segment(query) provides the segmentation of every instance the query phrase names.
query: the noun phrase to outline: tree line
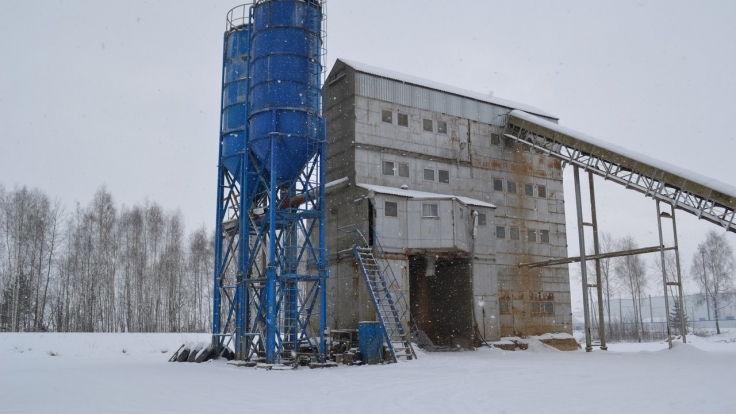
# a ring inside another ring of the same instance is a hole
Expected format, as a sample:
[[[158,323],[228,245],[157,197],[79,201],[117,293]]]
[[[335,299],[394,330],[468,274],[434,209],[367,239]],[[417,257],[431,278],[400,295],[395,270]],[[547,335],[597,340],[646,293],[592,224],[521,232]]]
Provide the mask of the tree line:
[[[210,331],[213,264],[214,234],[203,226],[185,235],[182,213],[166,211],[157,203],[148,201],[128,207],[116,205],[113,196],[104,186],[98,189],[87,206],[76,205],[70,212],[57,200],[52,200],[42,191],[25,187],[6,189],[0,182],[0,331],[22,332],[37,331],[82,332],[199,332]]]
[[[634,339],[640,342],[645,338],[645,331],[642,304],[649,288],[660,289],[662,285],[662,262],[659,254],[654,258],[650,266],[640,254],[613,258],[601,259],[601,280],[606,331],[610,339]],[[681,268],[683,281],[689,277],[697,283],[701,294],[700,304],[706,304],[714,313],[717,333],[721,334],[719,322],[722,317],[720,311],[729,306],[734,298],[734,279],[736,271],[736,263],[733,250],[724,233],[710,229],[692,257],[691,268]],[[632,250],[639,247],[633,237],[627,236],[618,238],[608,233],[602,232],[600,239],[600,252],[605,253]],[[670,296],[670,317],[673,333],[679,333],[679,305],[677,293],[671,286],[663,293]],[[616,296],[630,298],[633,310],[627,315],[611,315],[611,299]],[[677,282],[677,259],[673,251],[665,252],[664,267],[668,281]],[[588,274],[595,278],[594,261],[588,261]],[[591,307],[593,319],[597,317],[597,311]],[[600,321],[594,320],[596,326]]]

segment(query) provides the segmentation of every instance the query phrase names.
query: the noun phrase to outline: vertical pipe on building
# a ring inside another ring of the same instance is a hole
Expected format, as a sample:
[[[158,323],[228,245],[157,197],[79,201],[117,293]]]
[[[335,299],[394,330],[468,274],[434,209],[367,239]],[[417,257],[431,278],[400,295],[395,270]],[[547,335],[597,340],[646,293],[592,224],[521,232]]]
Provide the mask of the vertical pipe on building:
[[[663,239],[661,222],[660,201],[656,200],[657,219],[658,227],[659,238],[660,248],[660,254],[662,270],[663,284],[663,290],[665,302],[665,316],[667,329],[668,345],[671,350],[672,347],[672,341],[670,325],[669,314],[669,303],[667,291],[667,280],[665,264],[665,259]]]
[[[676,262],[678,289],[680,316],[680,327],[683,343],[687,343],[686,335],[685,310],[683,297],[683,293],[679,249],[678,237],[677,232],[675,210],[674,205],[671,205],[671,212],[673,227],[674,243],[674,247]]]
[[[581,273],[583,290],[584,318],[586,349],[585,347],[586,352],[592,352],[591,338],[590,319],[587,286],[587,268],[585,252],[585,246],[583,222],[580,184],[579,169],[577,166],[573,166],[577,215],[577,220],[579,243],[581,269]]]
[[[596,257],[595,262],[598,309],[598,321],[600,341],[600,350],[607,350],[605,330],[605,324],[603,302],[603,297],[602,280],[600,259]],[[588,172],[590,196],[591,210],[591,219],[593,231],[594,253],[596,255],[600,254],[596,206],[595,200],[594,181],[593,173],[590,171]]]
[[[470,265],[470,278],[471,304],[472,320],[474,324],[473,333],[473,337],[477,332],[480,336],[480,332],[478,328],[475,307],[475,299],[474,276],[476,245],[478,214],[479,214],[476,210],[472,210],[473,223],[471,252]],[[481,339],[480,337],[481,342],[486,342],[485,329],[485,311],[484,304],[481,306],[483,318],[483,334]],[[480,302],[484,303],[482,297]],[[453,215],[455,210],[453,206]],[[453,221],[453,228],[454,226],[454,219]]]

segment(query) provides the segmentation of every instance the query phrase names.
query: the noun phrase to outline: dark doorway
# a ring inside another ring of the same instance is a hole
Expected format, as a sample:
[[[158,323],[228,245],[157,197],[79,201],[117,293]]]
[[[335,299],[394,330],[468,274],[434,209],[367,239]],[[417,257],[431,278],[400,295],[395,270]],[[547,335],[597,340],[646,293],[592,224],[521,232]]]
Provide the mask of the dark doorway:
[[[425,256],[411,256],[409,260],[410,282],[410,298],[412,314],[420,330],[425,332],[434,345],[467,348],[472,348],[473,342],[471,272],[469,259],[461,258],[435,258],[434,276],[427,266],[432,261]]]
[[[368,240],[369,246],[375,246],[374,239],[375,211],[372,201],[368,199],[368,223],[369,227],[368,232]]]

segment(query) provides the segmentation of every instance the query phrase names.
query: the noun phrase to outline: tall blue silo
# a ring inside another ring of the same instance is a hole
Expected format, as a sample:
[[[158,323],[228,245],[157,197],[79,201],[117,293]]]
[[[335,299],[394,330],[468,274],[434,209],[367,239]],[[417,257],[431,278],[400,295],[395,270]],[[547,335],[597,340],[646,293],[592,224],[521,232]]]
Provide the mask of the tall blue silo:
[[[246,145],[247,110],[248,74],[249,69],[248,58],[250,51],[250,31],[246,24],[226,31],[224,42],[223,73],[222,105],[221,146],[222,153],[221,159],[225,167],[234,174],[238,171],[240,156]]]
[[[324,229],[325,129],[321,114],[322,44],[322,0],[256,0],[253,4],[236,7],[228,13],[223,60],[223,77],[215,264],[213,309],[213,345],[221,352],[232,342],[236,359],[291,363],[325,359],[326,296],[325,283],[328,271]],[[319,323],[309,322],[318,316]]]
[[[243,231],[239,228],[246,222],[239,219],[238,212],[247,210],[251,199],[240,195],[256,188],[257,176],[247,154],[247,121],[251,41],[252,25],[249,18],[251,7],[244,5],[233,8],[227,15],[227,24],[223,42],[223,56],[217,194],[213,303],[213,345],[220,351],[230,336],[238,336],[234,331],[244,331],[243,312],[247,306],[247,292],[243,287],[242,269],[246,268],[241,234],[248,234],[247,225]],[[222,297],[227,299],[223,304]],[[243,311],[234,312],[237,308]]]
[[[321,128],[320,106],[321,102],[321,57],[322,49],[321,26],[322,15],[321,2],[313,0],[270,0],[255,2],[251,70],[253,77],[251,85],[251,101],[249,117],[250,147],[263,167],[276,177],[279,182],[293,179],[301,172],[308,161],[316,154]]]

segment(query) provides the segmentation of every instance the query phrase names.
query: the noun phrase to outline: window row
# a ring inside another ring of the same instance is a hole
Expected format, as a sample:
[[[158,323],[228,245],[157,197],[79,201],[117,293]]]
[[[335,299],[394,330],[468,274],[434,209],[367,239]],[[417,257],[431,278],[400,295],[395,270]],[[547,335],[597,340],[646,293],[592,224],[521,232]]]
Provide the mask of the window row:
[[[534,242],[549,243],[550,240],[549,235],[549,230],[541,230],[527,229],[525,241]],[[508,238],[511,240],[521,240],[521,235],[519,227],[515,227],[511,226],[513,227],[509,227]],[[499,239],[506,239],[507,237],[506,226],[496,226],[496,237]]]
[[[531,314],[554,314],[554,302],[550,301],[531,301]],[[511,313],[511,306],[509,300],[499,300],[499,314],[507,314]]]
[[[398,176],[404,178],[410,178],[409,164],[405,163],[398,163],[391,161],[382,161],[382,174],[393,176],[398,168]],[[423,177],[424,181],[437,181],[441,183],[449,183],[450,181],[449,170],[437,169],[425,168],[423,171]]]
[[[503,141],[503,148],[514,148],[516,142],[512,139],[504,136]],[[502,141],[500,134],[491,134],[491,145],[500,146]],[[530,144],[522,143],[522,151],[527,152],[532,152],[532,148]],[[544,153],[539,150],[535,150],[534,152],[539,154]]]
[[[492,135],[491,133],[491,145],[500,146],[501,146],[501,136],[502,135],[493,133]],[[506,148],[514,148],[514,144],[516,142],[512,139],[507,137],[503,137],[503,147]]]
[[[466,216],[464,208],[459,208],[458,215],[459,219],[464,222],[471,218],[471,215],[469,211],[467,215]],[[487,224],[487,214],[478,212],[478,226],[486,226]]]
[[[422,203],[422,217],[427,218],[435,218],[439,217],[439,207],[437,203]],[[384,206],[384,215],[387,217],[398,217],[398,202],[385,201]],[[478,213],[478,226],[487,226],[487,215],[484,213]],[[465,210],[461,207],[459,210],[459,216],[460,220],[465,221]]]
[[[404,113],[398,112],[397,115],[397,126],[408,127],[409,125],[409,115]],[[429,132],[435,132],[434,120],[426,118],[422,118],[422,130]],[[393,112],[388,110],[382,110],[382,122],[386,123],[393,124]],[[439,134],[447,134],[447,122],[445,121],[437,120],[437,128],[436,132]]]
[[[517,185],[515,181],[507,180],[506,183],[506,192],[510,194],[517,194]],[[493,187],[494,191],[504,191],[504,183],[502,179],[496,178],[493,181]],[[537,197],[542,198],[547,198],[546,185],[536,185]],[[524,194],[527,196],[534,196],[534,185],[526,183],[524,185]]]

